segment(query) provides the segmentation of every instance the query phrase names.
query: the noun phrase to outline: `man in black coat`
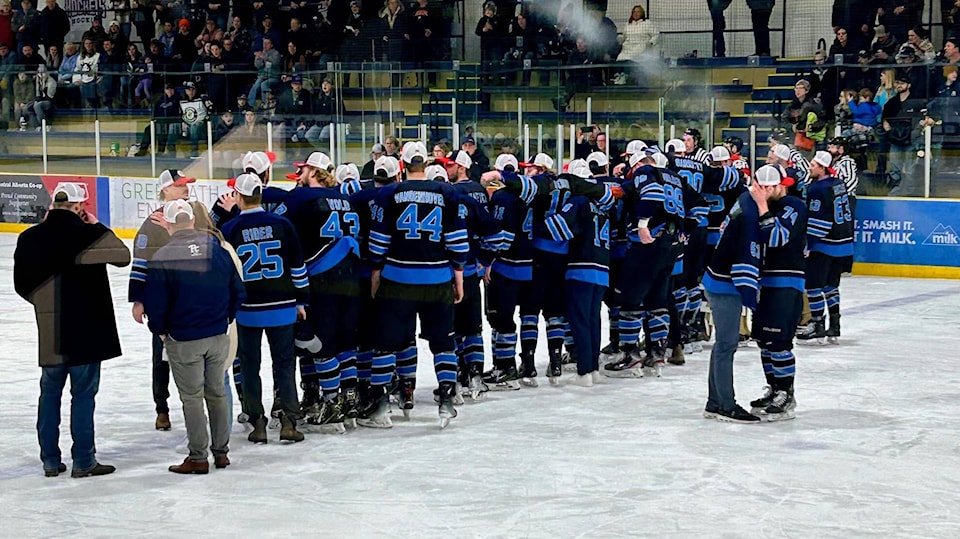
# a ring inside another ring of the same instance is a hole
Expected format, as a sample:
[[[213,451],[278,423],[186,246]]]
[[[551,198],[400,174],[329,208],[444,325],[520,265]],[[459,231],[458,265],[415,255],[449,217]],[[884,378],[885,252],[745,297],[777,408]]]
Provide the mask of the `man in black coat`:
[[[46,0],[46,6],[39,13],[39,31],[41,42],[47,51],[52,45],[62,52],[65,39],[70,30],[70,22],[69,17],[65,10],[57,4],[57,0]]]
[[[37,426],[44,470],[47,477],[54,477],[66,471],[59,447],[59,429],[62,392],[68,377],[71,385],[71,419],[73,478],[110,474],[116,468],[96,462],[94,439],[94,399],[99,387],[101,362],[121,355],[120,346],[106,264],[122,267],[130,264],[130,252],[114,233],[82,208],[86,199],[85,185],[76,183],[60,183],[54,192],[52,208],[43,222],[25,231],[19,236],[14,258],[14,283],[16,292],[34,306],[38,328],[39,363],[42,368]]]

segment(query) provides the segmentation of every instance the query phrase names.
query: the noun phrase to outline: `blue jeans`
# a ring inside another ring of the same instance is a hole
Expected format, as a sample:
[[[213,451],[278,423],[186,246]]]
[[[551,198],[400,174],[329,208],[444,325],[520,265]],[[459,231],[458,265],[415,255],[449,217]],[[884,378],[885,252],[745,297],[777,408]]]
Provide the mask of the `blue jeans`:
[[[94,438],[94,419],[95,397],[99,389],[100,373],[100,362],[86,365],[72,366],[43,367],[41,376],[37,428],[44,470],[50,471],[57,470],[61,462],[61,452],[59,447],[61,398],[68,376],[71,384],[71,424],[73,469],[77,471],[86,471],[96,466]]]
[[[738,347],[739,339],[740,318],[742,309],[742,300],[739,295],[725,294],[715,294],[707,291],[706,295],[709,302],[713,320],[715,337],[715,344],[711,352],[708,379],[708,398],[707,407],[727,411],[733,410],[736,405],[734,390],[733,362],[735,353]]]

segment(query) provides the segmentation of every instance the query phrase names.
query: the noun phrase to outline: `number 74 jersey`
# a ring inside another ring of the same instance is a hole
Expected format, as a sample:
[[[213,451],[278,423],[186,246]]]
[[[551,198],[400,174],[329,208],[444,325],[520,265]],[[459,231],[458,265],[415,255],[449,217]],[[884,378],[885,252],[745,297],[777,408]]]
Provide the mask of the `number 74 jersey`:
[[[382,278],[402,284],[417,285],[432,285],[448,283],[452,280],[454,270],[462,270],[470,249],[466,227],[459,211],[460,195],[448,184],[425,180],[409,180],[382,187],[371,210],[370,257],[375,268],[382,268]]]

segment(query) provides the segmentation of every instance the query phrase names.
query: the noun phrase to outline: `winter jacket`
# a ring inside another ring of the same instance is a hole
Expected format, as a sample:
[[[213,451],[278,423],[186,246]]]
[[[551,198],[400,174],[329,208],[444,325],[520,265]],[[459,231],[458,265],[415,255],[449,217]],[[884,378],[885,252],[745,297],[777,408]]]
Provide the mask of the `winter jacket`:
[[[32,8],[26,11],[17,10],[12,20],[12,28],[16,35],[17,41],[23,43],[35,46],[39,41],[39,14],[36,9]],[[23,31],[18,30],[22,26],[24,27]]]
[[[632,61],[637,62],[641,61],[641,57],[648,47],[652,47],[657,44],[659,36],[659,32],[655,24],[649,20],[637,20],[628,24],[624,29],[624,35],[625,39],[617,61]]]
[[[99,362],[120,356],[121,351],[106,264],[122,267],[130,264],[130,252],[120,239],[103,224],[86,224],[76,214],[67,210],[54,209],[49,211],[45,220],[20,234],[14,256],[14,286],[17,293],[34,306],[38,329],[39,363],[42,367],[63,365],[72,366]]]
[[[853,123],[862,125],[868,127],[873,127],[877,125],[877,120],[882,112],[882,107],[878,104],[871,101],[860,103],[851,101],[848,105],[853,115]]]

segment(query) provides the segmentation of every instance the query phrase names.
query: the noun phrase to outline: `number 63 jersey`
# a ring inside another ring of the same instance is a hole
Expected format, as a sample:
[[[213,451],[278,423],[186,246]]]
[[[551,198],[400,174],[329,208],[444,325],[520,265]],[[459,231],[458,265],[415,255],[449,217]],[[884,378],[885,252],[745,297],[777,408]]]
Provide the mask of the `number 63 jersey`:
[[[448,184],[427,180],[408,180],[381,188],[371,212],[370,250],[371,260],[375,268],[382,268],[382,278],[401,284],[416,285],[434,285],[448,283],[452,280],[454,270],[463,270],[470,248],[466,228],[459,211],[460,195]]]
[[[809,251],[822,253],[828,256],[840,258],[853,255],[853,222],[848,194],[845,185],[840,179],[832,176],[812,182],[808,188],[807,198],[808,210],[807,247]]]

